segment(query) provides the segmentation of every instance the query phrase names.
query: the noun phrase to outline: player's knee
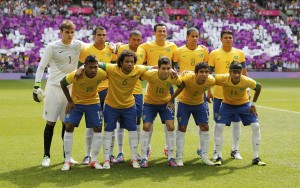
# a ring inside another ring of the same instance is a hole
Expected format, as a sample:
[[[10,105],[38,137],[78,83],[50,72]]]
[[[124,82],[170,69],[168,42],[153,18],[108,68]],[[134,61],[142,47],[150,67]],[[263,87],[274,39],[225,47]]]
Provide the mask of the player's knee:
[[[47,125],[51,126],[55,126],[56,122],[53,122],[47,121]]]
[[[209,131],[209,126],[206,124],[199,124],[199,127],[201,131]]]
[[[166,126],[168,131],[174,131],[175,130],[174,125],[174,121],[170,120],[166,120],[168,121],[165,121]]]
[[[186,132],[187,126],[178,126],[178,130],[181,132]]]
[[[252,123],[250,124],[253,132],[255,131],[259,131],[260,129],[259,123],[257,121],[256,123]]]
[[[74,125],[71,123],[66,123],[66,129],[65,127],[66,132],[73,132],[74,130]]]
[[[223,131],[225,124],[219,123],[217,123],[216,128],[217,131]]]
[[[144,131],[149,132],[151,129],[151,124],[153,123],[144,123],[143,128]]]
[[[94,127],[93,130],[94,132],[99,133],[102,131],[102,127],[101,126],[99,127]]]

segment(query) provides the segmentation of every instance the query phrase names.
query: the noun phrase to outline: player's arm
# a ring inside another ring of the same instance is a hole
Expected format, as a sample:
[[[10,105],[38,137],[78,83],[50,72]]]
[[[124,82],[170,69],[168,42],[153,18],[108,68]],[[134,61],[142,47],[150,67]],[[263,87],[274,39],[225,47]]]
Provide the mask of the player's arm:
[[[75,108],[75,104],[74,104],[69,92],[68,88],[66,87],[70,84],[67,82],[67,78],[65,76],[60,82],[61,87],[67,99],[68,103],[66,109],[66,114],[70,114],[69,113],[72,108]]]
[[[33,92],[33,100],[37,102],[42,102],[38,99],[38,95],[41,87],[41,83],[43,75],[45,69],[48,65],[52,57],[52,49],[50,45],[48,45],[45,50],[41,58],[41,60],[38,66],[35,77],[35,82]]]
[[[207,93],[206,97],[208,102],[211,103],[213,100],[213,95],[211,91],[211,87],[210,86],[207,90]],[[211,75],[214,71],[214,67],[213,66],[209,66],[210,68],[210,73]]]
[[[261,84],[257,83],[255,88],[253,90],[255,91],[254,95],[253,100],[249,109],[249,111],[253,113],[257,116],[257,113],[255,105],[256,105],[256,102],[259,96],[261,91],[261,86],[262,88]]]
[[[173,102],[176,97],[182,92],[185,86],[184,82],[181,82],[181,85],[177,85],[177,89],[176,90],[169,100],[166,107],[169,108],[170,108],[174,111],[175,109],[174,104]]]

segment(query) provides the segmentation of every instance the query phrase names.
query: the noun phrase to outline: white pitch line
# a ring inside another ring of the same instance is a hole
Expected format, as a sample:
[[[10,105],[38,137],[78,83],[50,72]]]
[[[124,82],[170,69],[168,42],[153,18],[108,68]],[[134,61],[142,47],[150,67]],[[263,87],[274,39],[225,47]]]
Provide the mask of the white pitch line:
[[[258,101],[265,102],[276,102],[289,101],[300,101],[300,99],[272,99],[274,100],[271,99],[269,100],[260,100]]]
[[[300,112],[298,111],[284,110],[285,109],[274,108],[262,106],[257,106],[259,107],[267,109],[275,110],[280,111],[287,112],[291,113],[300,114]]]

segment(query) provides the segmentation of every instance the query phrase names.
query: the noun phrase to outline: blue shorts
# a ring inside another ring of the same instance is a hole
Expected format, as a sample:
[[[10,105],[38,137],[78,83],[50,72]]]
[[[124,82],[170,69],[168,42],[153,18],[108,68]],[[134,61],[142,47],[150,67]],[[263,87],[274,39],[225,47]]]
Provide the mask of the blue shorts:
[[[106,90],[103,90],[99,92],[98,93],[100,100],[101,108],[103,109],[104,102],[108,91],[108,89],[104,89]]]
[[[75,104],[76,109],[72,108],[69,114],[66,115],[65,120],[66,123],[71,123],[75,125],[75,127],[78,127],[82,118],[83,114],[85,114],[85,118],[86,126],[87,128],[100,127],[102,126],[102,112],[100,104],[96,104],[86,105]]]
[[[178,105],[178,110],[177,115],[178,125],[181,126],[187,126],[188,124],[190,115],[192,114],[194,118],[195,124],[197,125],[201,124],[208,125],[208,120],[207,105],[205,102],[199,105],[190,105],[179,102]]]
[[[156,105],[145,103],[143,105],[143,122],[146,123],[153,123],[154,120],[157,115],[158,112],[159,114],[162,122],[163,122],[167,120],[174,120],[174,111],[167,108],[166,107],[167,104],[160,105]]]
[[[143,95],[141,94],[134,94],[133,97],[134,95],[136,108],[137,114],[137,119],[140,119],[142,117],[143,101]]]
[[[114,130],[116,127],[117,120],[120,119],[120,128],[124,128],[128,130],[129,131],[135,131],[137,130],[136,121],[136,107],[135,105],[129,108],[121,109],[116,109],[106,104],[105,103],[103,112],[104,116],[104,126],[105,126],[104,130],[110,132],[114,131]]]
[[[222,99],[214,98],[213,103],[213,107],[214,121],[217,122],[218,115],[219,111],[222,101]],[[231,121],[233,122],[237,122],[241,121],[239,116],[240,115],[236,114],[232,117]],[[227,124],[226,125],[230,126],[231,123]]]
[[[244,126],[252,124],[250,123],[254,123],[258,122],[258,120],[256,116],[251,112],[250,113],[248,112],[250,107],[250,102],[247,103],[242,105],[231,105],[223,103],[222,104],[219,111],[217,121],[217,123],[228,124],[230,124],[231,121],[234,116],[237,115],[239,116]]]

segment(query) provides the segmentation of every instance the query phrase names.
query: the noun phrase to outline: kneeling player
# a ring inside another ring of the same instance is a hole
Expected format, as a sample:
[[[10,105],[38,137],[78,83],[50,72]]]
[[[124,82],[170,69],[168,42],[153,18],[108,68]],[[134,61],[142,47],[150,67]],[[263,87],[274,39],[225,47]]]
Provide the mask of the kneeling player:
[[[95,56],[89,55],[85,60],[84,66],[85,70],[81,79],[76,80],[74,77],[76,70],[66,76],[60,83],[63,91],[68,101],[68,104],[66,110],[66,116],[65,120],[66,124],[66,131],[64,137],[64,142],[65,162],[62,168],[63,172],[64,171],[70,170],[71,164],[71,156],[73,140],[73,135],[74,127],[78,127],[83,114],[85,114],[86,124],[86,128],[93,128],[94,134],[92,142],[92,151],[90,167],[97,169],[103,169],[103,167],[99,164],[97,159],[99,153],[102,140],[102,136],[101,131],[102,125],[101,108],[100,103],[99,96],[97,92],[97,87],[101,81],[107,78],[106,72],[98,68],[98,62]],[[67,86],[72,84],[72,92],[71,97]]]

